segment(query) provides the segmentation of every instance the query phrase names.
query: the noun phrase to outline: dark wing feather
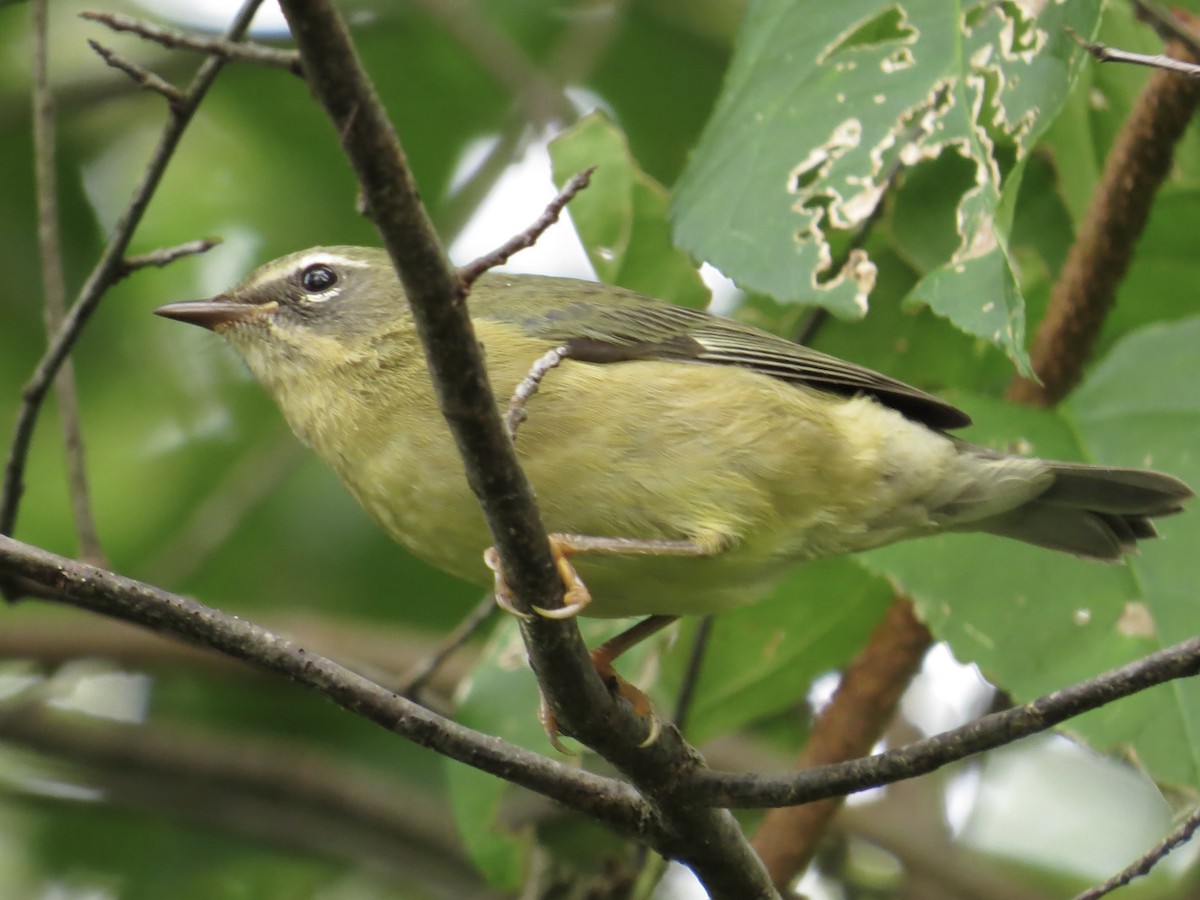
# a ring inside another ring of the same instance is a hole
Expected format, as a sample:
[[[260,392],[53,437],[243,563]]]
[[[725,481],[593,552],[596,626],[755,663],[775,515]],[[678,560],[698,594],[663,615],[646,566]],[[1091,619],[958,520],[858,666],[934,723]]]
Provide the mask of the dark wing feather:
[[[867,395],[913,419],[939,431],[970,425],[969,417],[954,406],[930,394],[873,371],[732,320],[673,305],[620,289],[567,280],[544,278],[528,303],[515,307],[510,300],[493,305],[484,300],[477,312],[521,324],[530,334],[566,345],[571,359],[599,363],[652,359],[745,367],[786,382],[804,385],[844,396]],[[494,289],[510,286],[493,282],[486,294],[508,293]],[[519,287],[528,290],[529,281]]]

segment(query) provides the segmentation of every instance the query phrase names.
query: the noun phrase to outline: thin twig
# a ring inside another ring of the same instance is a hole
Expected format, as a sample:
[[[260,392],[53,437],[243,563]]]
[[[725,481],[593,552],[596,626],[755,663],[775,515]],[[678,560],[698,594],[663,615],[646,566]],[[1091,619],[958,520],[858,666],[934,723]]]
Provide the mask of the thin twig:
[[[85,615],[72,608],[50,607],[40,604],[15,606],[5,612],[4,628],[0,630],[0,660],[26,659],[49,669],[78,658],[102,658],[139,671],[184,670],[215,677],[235,679],[261,678],[263,673],[234,658],[120,620]],[[424,631],[394,626],[382,627],[377,623],[353,623],[334,617],[296,614],[270,617],[262,624],[270,630],[282,634],[302,646],[312,648],[390,688],[404,671],[422,664],[438,637]],[[454,691],[478,660],[474,647],[466,647],[440,665],[425,683],[423,705],[430,707],[429,695],[438,705],[447,705]],[[57,600],[59,593],[39,585],[38,590],[44,599]]]
[[[469,286],[487,271],[505,263],[515,253],[533,246],[541,235],[557,220],[570,200],[589,185],[596,166],[592,166],[572,176],[539,217],[529,226],[494,250],[459,268],[458,274],[464,285]]]
[[[696,802],[743,808],[760,808],[801,804],[857,792],[930,773],[950,763],[1049,730],[1074,717],[1165,682],[1200,675],[1200,638],[1193,638],[1019,706],[982,717],[966,725],[908,745],[844,763],[818,766],[801,772],[772,776],[699,771],[691,787]]]
[[[57,330],[66,314],[56,170],[56,127],[53,98],[49,84],[48,0],[34,0],[32,7],[34,39],[33,118],[36,193],[37,197],[39,250],[44,297],[44,317],[48,340]],[[97,565],[107,564],[92,511],[77,391],[73,367],[68,359],[54,380],[64,444],[68,489],[79,551],[82,558]]]
[[[705,655],[710,644],[714,623],[714,617],[710,615],[701,618],[694,634],[687,664],[685,669],[675,707],[673,721],[679,731],[686,734],[687,719],[691,711]]]
[[[1146,875],[1169,854],[1189,841],[1200,827],[1200,808],[1195,808],[1181,824],[1174,829],[1160,842],[1124,869],[1102,884],[1087,890],[1076,896],[1073,900],[1096,900],[1128,884],[1137,878]]]
[[[250,42],[242,42],[232,38],[216,39],[148,23],[129,16],[93,10],[80,12],[80,17],[106,26],[115,31],[132,33],[171,49],[181,49],[203,53],[227,61],[244,61],[286,70],[297,76],[304,77],[299,55],[295,51],[281,50]]]
[[[441,668],[450,655],[459,649],[491,619],[498,609],[494,598],[490,593],[459,622],[457,626],[439,642],[435,649],[422,659],[405,674],[396,690],[400,695],[414,699]]]
[[[172,108],[184,102],[184,94],[175,86],[162,77],[123,57],[96,41],[89,38],[88,44],[108,65],[126,74],[136,84],[145,89],[163,96]]]
[[[160,136],[158,144],[126,208],[120,217],[104,250],[22,392],[22,403],[16,416],[0,501],[0,534],[12,535],[24,486],[24,472],[35,426],[48,389],[70,352],[82,329],[108,289],[119,276],[124,256],[134,232],[194,112],[225,63],[220,57],[211,57],[201,65],[185,93],[184,101],[171,109],[171,115]],[[236,40],[244,34],[262,0],[246,0],[226,34],[227,40]]]
[[[162,268],[182,258],[205,253],[222,243],[220,238],[204,238],[134,256],[127,257],[122,261],[119,276],[123,278],[142,268],[151,267]]]
[[[1194,78],[1200,77],[1200,65],[1183,61],[1161,54],[1150,55],[1113,48],[1101,43],[1086,40],[1073,29],[1066,27],[1066,31],[1073,40],[1097,61],[1103,63],[1114,62],[1144,66],[1173,72]]]
[[[627,785],[567,767],[437,716],[337,664],[253,623],[162,590],[0,535],[0,573],[27,577],[43,585],[62,602],[151,628],[221,652],[304,685],[346,709],[408,739],[554,799],[626,833],[652,840],[661,823],[652,809]],[[1165,682],[1200,674],[1200,638],[1194,638],[1013,709],[985,716],[963,727],[867,758],[779,776],[725,773],[693,768],[684,787],[691,802],[748,809],[800,803],[856,792],[923,775],[949,763],[1055,727],[1070,718]]]
[[[562,84],[545,75],[506,30],[499,28],[482,6],[465,0],[417,0],[422,9],[467,50],[473,59],[511,93],[527,119],[539,124],[554,121],[566,121],[574,115],[574,107],[565,93]]]

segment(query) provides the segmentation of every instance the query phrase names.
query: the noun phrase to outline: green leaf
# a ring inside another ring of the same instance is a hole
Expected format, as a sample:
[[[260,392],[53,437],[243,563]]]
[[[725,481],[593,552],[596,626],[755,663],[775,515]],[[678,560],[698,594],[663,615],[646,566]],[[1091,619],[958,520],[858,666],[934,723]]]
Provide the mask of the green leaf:
[[[457,721],[535,752],[551,755],[559,762],[569,759],[553,750],[537,714],[540,693],[529,664],[517,624],[510,616],[498,626],[459,693]],[[519,828],[505,821],[505,803],[515,790],[508,782],[459,763],[446,761],[446,774],[453,812],[469,854],[489,882],[500,890],[515,891],[524,883],[530,853],[549,839],[543,835],[540,842],[530,827]],[[614,848],[605,840],[598,839],[587,822],[559,819],[553,824],[558,851],[577,857],[591,853],[590,868],[600,869]],[[651,691],[662,641],[651,638],[621,656],[619,668],[624,676],[640,688]],[[588,645],[594,647],[628,627],[636,620],[579,619],[578,624]],[[564,737],[563,742],[585,752],[581,746]],[[585,852],[571,845],[585,840]],[[655,696],[659,710],[665,708],[661,696]],[[577,867],[583,862],[576,858],[572,864]],[[575,832],[582,829],[585,839]]]
[[[833,271],[834,250],[868,221],[895,167],[937,157],[949,149],[972,162],[973,179],[957,200],[955,250],[918,284],[912,294],[968,332],[999,344],[1017,364],[1024,367],[1024,306],[1007,252],[1007,224],[1024,157],[1066,97],[1082,57],[1063,27],[1093,33],[1101,4],[1091,1],[1048,5],[1034,22],[1016,3],[862,2],[817,5],[796,0],[758,0],[749,9],[722,96],[677,190],[674,211],[678,243],[697,257],[708,260],[747,289],[770,294],[782,301],[818,304],[843,317],[862,317],[874,279],[874,266],[852,254],[842,271]]]
[[[869,569],[890,578],[911,595],[936,636],[949,642],[958,658],[977,663],[987,677],[1022,701],[1055,690],[1189,637],[1200,631],[1194,591],[1200,576],[1194,547],[1200,544],[1200,521],[1194,512],[1159,522],[1162,539],[1147,542],[1124,566],[1105,566],[982,535],[951,535],[887,547],[859,557]],[[1200,338],[1200,318],[1181,323],[1144,329],[1119,343],[1060,412],[1030,410],[980,398],[964,404],[977,419],[966,438],[1002,449],[1018,441],[1034,455],[1115,465],[1156,467],[1200,485],[1200,457],[1194,449],[1194,437],[1200,427],[1200,401],[1193,390],[1162,390],[1162,372],[1170,372],[1171,383],[1200,383],[1200,359],[1194,351]],[[1130,750],[1160,782],[1200,785],[1200,688],[1189,682],[1179,682],[1105,706],[1067,726],[1097,747]]]
[[[710,296],[691,258],[671,245],[667,215],[669,199],[666,189],[636,166],[624,134],[601,113],[591,114],[555,139],[550,146],[555,182],[561,187],[574,173],[595,165],[591,186],[570,202],[570,213],[593,266],[601,280],[686,306],[705,308]]]
[[[799,567],[763,601],[717,617],[688,718],[687,737],[700,744],[803,702],[809,686],[817,676],[841,667],[859,650],[893,598],[893,590],[885,580],[871,575],[847,558],[816,561]],[[677,696],[687,662],[686,641],[663,660],[663,694]]]
[[[538,691],[536,682],[527,660],[516,621],[505,621],[496,629],[484,649],[473,672],[460,691],[457,719],[464,724],[540,752],[548,745],[535,713]],[[524,882],[526,861],[533,845],[532,830],[515,830],[502,821],[500,809],[511,786],[500,779],[460,763],[446,761],[446,775],[452,810],[469,854],[488,882],[500,890],[517,891]]]

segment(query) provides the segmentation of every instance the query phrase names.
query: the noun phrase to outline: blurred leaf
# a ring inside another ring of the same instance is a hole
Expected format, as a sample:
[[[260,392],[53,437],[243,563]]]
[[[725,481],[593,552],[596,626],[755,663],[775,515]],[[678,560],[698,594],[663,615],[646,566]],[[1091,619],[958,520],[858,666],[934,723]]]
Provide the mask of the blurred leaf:
[[[892,167],[938,156],[948,147],[973,162],[975,183],[961,195],[957,208],[958,243],[955,251],[917,285],[912,295],[967,332],[999,344],[1019,366],[1025,366],[1023,304],[1007,252],[1008,226],[1022,159],[1066,97],[1081,56],[1063,26],[1091,35],[1098,19],[1099,3],[1085,2],[1047,6],[1034,23],[1016,3],[952,6],[927,0],[903,5],[863,2],[817,6],[796,0],[764,0],[751,4],[718,106],[679,186],[674,210],[679,243],[698,257],[710,261],[745,288],[770,294],[782,301],[818,304],[843,317],[862,317],[873,278],[865,266],[833,273],[828,231],[854,232],[874,210]]]
[[[982,535],[951,535],[891,546],[860,556],[867,568],[894,580],[912,597],[936,636],[948,641],[960,660],[976,662],[988,678],[1026,701],[1194,635],[1200,628],[1194,595],[1197,576],[1195,547],[1200,541],[1200,520],[1190,515],[1160,523],[1163,539],[1149,542],[1123,566],[1105,566]],[[1191,385],[1200,380],[1200,360],[1194,351],[1200,336],[1200,318],[1142,330],[1120,342],[1060,412],[1025,409],[976,398],[966,405],[978,422],[964,436],[987,446],[1002,448],[1017,440],[1038,456],[1115,465],[1154,466],[1200,485],[1200,458],[1194,446],[1200,411],[1195,392],[1160,391],[1162,370]],[[1130,748],[1156,779],[1181,785],[1200,786],[1200,746],[1194,739],[1200,708],[1200,689],[1189,682],[1131,697],[1073,721],[1068,726],[1099,748]]]
[[[598,758],[569,738],[560,738],[568,748],[583,753],[575,759],[558,754],[552,747],[537,715],[540,693],[515,621],[509,616],[496,629],[458,695],[457,721],[564,763],[593,763]],[[525,882],[529,858],[536,843],[531,826],[519,826],[506,821],[506,803],[520,792],[505,781],[453,761],[446,761],[446,776],[455,818],[471,856],[492,885],[503,890],[516,890]],[[569,816],[552,822],[555,843],[570,850],[576,869],[601,871],[614,852],[612,842],[598,835],[593,824]],[[620,657],[619,670],[628,680],[654,696],[658,709],[665,709],[663,694],[656,683],[662,639],[655,638],[643,642]],[[579,626],[587,644],[592,648],[624,630],[636,620],[579,619]]]
[[[516,621],[502,621],[486,645],[470,678],[464,683],[458,698],[457,720],[465,725],[497,736],[536,752],[546,752],[548,744],[535,712],[539,694],[536,680],[528,664]],[[502,820],[502,802],[512,787],[505,781],[454,761],[446,761],[446,777],[452,809],[467,848],[477,866],[493,887],[516,892],[525,881],[527,860],[533,845],[532,829],[511,827]]]
[[[761,602],[718,616],[704,661],[693,705],[688,715],[688,740],[701,744],[773,714],[805,704],[808,687],[817,676],[842,667],[861,646],[895,596],[887,581],[870,575],[848,558],[815,561],[801,566]],[[664,658],[662,694],[677,695],[687,662],[686,641]]]
[[[680,304],[701,309],[708,305],[709,293],[690,257],[672,247],[667,219],[668,195],[665,189],[641,170],[631,156],[625,137],[603,114],[593,113],[559,136],[550,145],[555,181],[561,187],[573,174],[595,165],[591,186],[577,195],[570,205],[570,213],[594,267],[601,280]]]

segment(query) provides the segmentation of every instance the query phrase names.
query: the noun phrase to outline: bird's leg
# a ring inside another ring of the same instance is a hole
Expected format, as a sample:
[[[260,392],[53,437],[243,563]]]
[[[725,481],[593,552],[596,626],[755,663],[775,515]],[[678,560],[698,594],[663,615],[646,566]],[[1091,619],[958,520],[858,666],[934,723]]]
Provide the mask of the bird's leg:
[[[553,558],[564,585],[564,605],[556,610],[533,606],[533,612],[546,618],[557,619],[571,618],[581,613],[591,601],[591,595],[583,581],[569,561],[570,556],[582,553],[597,553],[704,557],[714,555],[724,548],[721,543],[685,540],[617,538],[558,533],[552,533],[549,538]],[[519,618],[528,618],[530,614],[520,611],[514,604],[512,591],[504,576],[498,551],[493,545],[484,552],[484,562],[494,573],[494,591],[496,602],[502,609]]]
[[[639,746],[648,747],[656,741],[661,732],[661,722],[655,713],[652,701],[646,694],[614,670],[613,663],[618,657],[638,644],[677,620],[678,616],[662,615],[653,615],[644,619],[592,650],[589,655],[598,675],[612,694],[624,698],[636,714],[650,719],[647,736]],[[543,694],[540,699],[538,714],[539,720],[553,747],[566,755],[570,753],[558,739],[559,731],[558,722]]]
[[[524,407],[537,391],[541,382],[550,371],[555,368],[570,354],[567,346],[559,346],[548,351],[534,363],[527,374],[517,386],[510,400],[504,419],[504,424],[510,440],[515,443],[517,431],[527,414]]]

